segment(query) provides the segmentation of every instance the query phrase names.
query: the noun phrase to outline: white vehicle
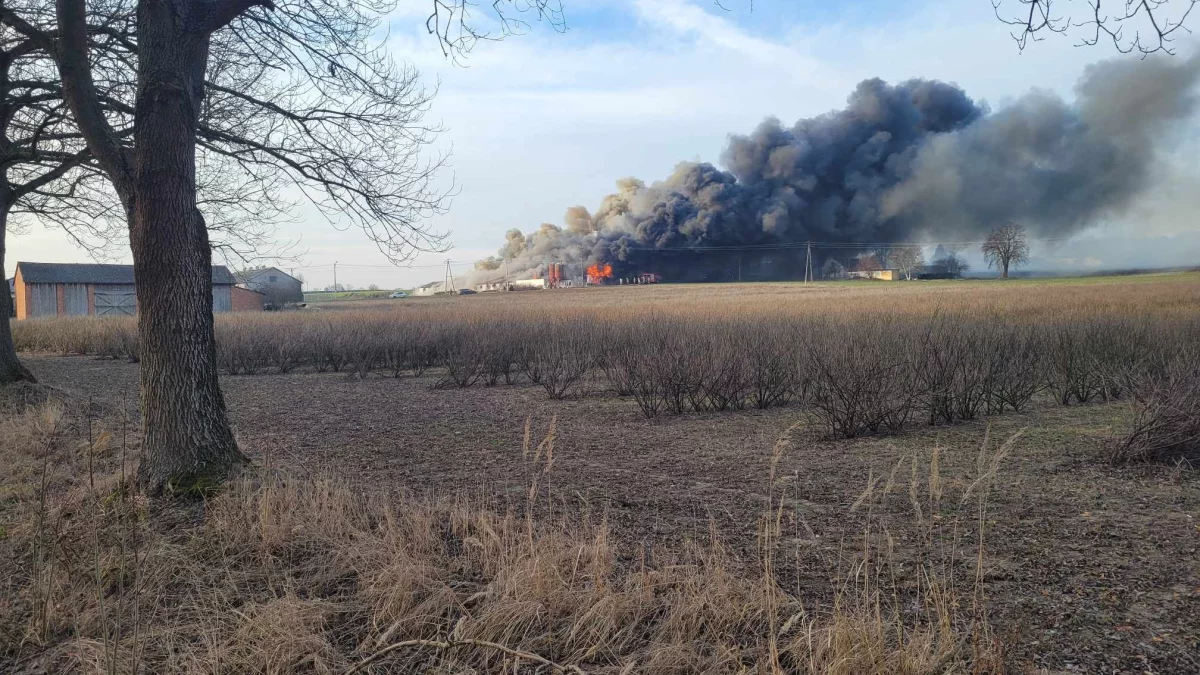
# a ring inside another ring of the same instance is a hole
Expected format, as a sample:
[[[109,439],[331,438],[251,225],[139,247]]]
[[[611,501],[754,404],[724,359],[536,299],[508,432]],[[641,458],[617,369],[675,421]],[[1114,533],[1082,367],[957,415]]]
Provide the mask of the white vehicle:
[[[387,296],[392,299],[399,299],[406,298],[409,296],[405,292],[398,291]]]

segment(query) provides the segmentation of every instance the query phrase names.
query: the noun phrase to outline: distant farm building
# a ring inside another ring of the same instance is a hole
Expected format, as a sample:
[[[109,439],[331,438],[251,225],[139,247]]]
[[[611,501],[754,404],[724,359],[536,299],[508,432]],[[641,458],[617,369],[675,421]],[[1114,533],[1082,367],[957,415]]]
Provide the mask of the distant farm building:
[[[442,293],[449,292],[449,286],[443,281],[435,281],[418,287],[413,290],[413,296],[432,296]]]
[[[235,273],[237,286],[258,292],[264,296],[264,303],[268,306],[279,307],[285,305],[303,302],[302,281],[274,267],[267,267],[242,271]]]
[[[902,271],[897,269],[879,269],[877,270],[855,270],[848,273],[849,278],[856,279],[869,279],[889,281],[894,281],[902,279]]]
[[[510,286],[515,290],[530,290],[545,289],[549,287],[549,283],[547,279],[543,278],[535,279],[521,279],[510,282]]]
[[[474,288],[480,292],[485,292],[504,291],[508,289],[509,285],[507,281],[503,278],[499,278],[476,284]]]
[[[18,262],[14,279],[16,319],[62,316],[135,316],[137,308],[133,265],[35,263]],[[229,312],[233,310],[232,292],[234,277],[225,266],[213,266],[211,270],[214,312]]]
[[[233,312],[264,311],[267,304],[265,294],[255,290],[234,285],[231,289],[231,304]]]

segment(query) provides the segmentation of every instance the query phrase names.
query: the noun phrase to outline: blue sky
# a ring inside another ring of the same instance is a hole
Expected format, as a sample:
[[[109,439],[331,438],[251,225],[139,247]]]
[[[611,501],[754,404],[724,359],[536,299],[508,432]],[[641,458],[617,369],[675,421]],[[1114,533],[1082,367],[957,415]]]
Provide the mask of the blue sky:
[[[859,80],[878,76],[892,82],[920,76],[956,82],[972,96],[997,106],[1034,88],[1048,89],[1070,99],[1073,83],[1088,63],[1119,56],[1109,47],[1075,48],[1069,38],[1053,38],[1032,45],[1023,55],[994,16],[990,0],[944,0],[932,2],[783,2],[722,0],[727,12],[708,0],[564,0],[569,29],[561,34],[534,22],[527,34],[478,45],[462,66],[448,62],[423,27],[428,1],[404,0],[390,21],[390,46],[397,59],[414,64],[431,83],[441,83],[430,117],[447,128],[433,150],[451,152],[451,176],[459,191],[448,214],[433,223],[451,234],[454,251],[417,257],[412,268],[389,268],[383,256],[354,231],[334,231],[315,210],[303,207],[279,237],[299,240],[307,253],[299,271],[314,288],[332,282],[331,262],[340,262],[339,281],[357,285],[408,286],[441,276],[436,266],[445,258],[468,262],[495,252],[508,228],[534,229],[542,222],[560,222],[566,208],[579,203],[592,210],[620,177],[634,175],[649,182],[665,177],[679,160],[717,161],[729,133],[745,133],[771,114],[788,123],[841,106]],[[1141,251],[1135,265],[1153,261],[1168,236],[1171,262],[1200,262],[1200,202],[1192,178],[1200,175],[1195,141],[1168,159],[1172,177],[1120,222],[1100,223],[1077,246],[1044,253],[1043,258],[1080,269],[1111,264],[1117,251]],[[18,260],[86,261],[64,236],[35,227],[9,241],[7,273]],[[1181,52],[1196,49],[1197,38],[1179,41]]]

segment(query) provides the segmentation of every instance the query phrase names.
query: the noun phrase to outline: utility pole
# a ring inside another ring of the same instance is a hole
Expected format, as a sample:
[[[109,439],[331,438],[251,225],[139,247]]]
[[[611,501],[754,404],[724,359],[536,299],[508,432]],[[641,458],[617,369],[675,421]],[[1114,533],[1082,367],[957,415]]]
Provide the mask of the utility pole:
[[[807,285],[812,275],[811,256],[811,242],[807,242],[806,264],[805,275],[805,285]]]
[[[445,283],[445,287],[453,294],[455,291],[451,267],[451,260],[446,258],[445,262],[446,266]]]
[[[742,257],[739,253],[738,260],[738,281],[741,282],[742,280]]]
[[[507,291],[509,290],[510,279],[509,274],[509,260],[506,256],[504,263],[505,267],[505,277],[504,290]]]
[[[337,273],[337,264],[336,260],[333,266],[333,278],[334,282],[333,286],[334,288],[334,292],[338,292]]]

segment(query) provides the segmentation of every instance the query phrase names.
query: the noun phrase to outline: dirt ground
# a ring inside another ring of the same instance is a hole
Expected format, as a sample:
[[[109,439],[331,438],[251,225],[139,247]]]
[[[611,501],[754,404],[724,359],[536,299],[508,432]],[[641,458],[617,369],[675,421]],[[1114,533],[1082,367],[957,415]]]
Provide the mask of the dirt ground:
[[[1200,673],[1200,475],[1171,466],[1119,470],[1104,463],[1103,447],[1114,425],[1128,411],[1118,404],[1064,408],[1052,406],[951,427],[918,427],[900,436],[849,441],[820,441],[798,407],[644,419],[633,402],[604,395],[550,402],[540,388],[524,385],[432,391],[433,377],[391,379],[327,373],[226,377],[222,382],[239,439],[255,460],[311,471],[326,470],[402,495],[416,493],[484,495],[500,504],[523,505],[536,468],[521,454],[527,418],[536,445],[556,423],[550,491],[563,506],[607,514],[615,533],[632,544],[664,549],[717,532],[731,547],[753,554],[769,493],[783,499],[791,560],[780,573],[782,579],[827,601],[865,536],[893,549],[886,570],[896,587],[912,590],[918,583],[914,560],[938,560],[949,577],[969,583],[975,575],[978,523],[985,523],[982,594],[1019,670],[1041,668],[1060,673]],[[26,357],[26,362],[44,382],[99,401],[136,400],[137,365],[82,357]],[[978,489],[961,501],[981,472],[979,461],[987,436],[986,457],[1017,432],[988,495],[981,519]],[[938,470],[929,471],[936,447]]]

